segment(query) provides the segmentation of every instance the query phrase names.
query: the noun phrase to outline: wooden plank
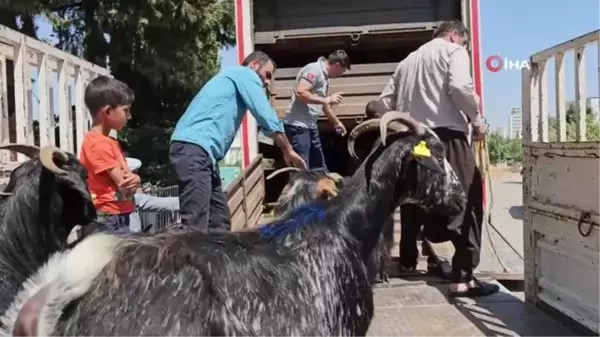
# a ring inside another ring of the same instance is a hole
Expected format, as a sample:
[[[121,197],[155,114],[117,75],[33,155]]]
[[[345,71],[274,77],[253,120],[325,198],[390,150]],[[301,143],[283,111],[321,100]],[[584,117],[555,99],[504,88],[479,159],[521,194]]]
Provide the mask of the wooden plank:
[[[25,44],[29,49],[38,53],[45,53],[52,56],[54,58],[61,60],[66,60],[72,64],[101,74],[110,75],[110,71],[83,59],[81,59],[59,49],[53,47],[46,43],[27,36],[0,24],[0,41],[8,45],[15,46],[19,44]],[[27,59],[27,55],[22,55],[24,63],[30,64]],[[37,64],[37,59],[30,63]],[[18,54],[15,49],[14,55]]]
[[[365,116],[365,109],[367,102],[373,98],[367,95],[363,102],[356,104],[340,104],[334,111],[336,115],[339,119],[352,119]],[[285,117],[287,106],[280,106],[275,108],[278,116],[280,119]],[[321,117],[325,118],[323,114]]]
[[[1,98],[0,107],[0,142],[3,144],[8,143],[9,139],[9,131],[10,133],[9,125],[10,121],[9,120],[8,93],[6,58],[0,54],[0,100]],[[9,161],[9,155],[8,151],[0,151],[0,162],[5,163]]]
[[[330,85],[329,94],[338,93],[343,93],[344,99],[350,95],[380,95],[387,82],[383,83],[360,83],[341,85]],[[277,100],[282,99],[291,99],[292,94],[293,96],[294,87],[284,87],[282,88],[276,87]],[[292,85],[296,84],[294,82]]]
[[[68,94],[69,93],[68,86],[68,76],[66,69],[68,65],[67,61],[61,61],[57,75],[58,84],[57,85],[57,91],[58,102],[57,106],[59,115],[59,132],[61,149],[65,150],[72,153],[74,152],[72,138],[71,119],[72,121],[71,111],[69,102],[70,102]]]
[[[15,113],[16,143],[29,143],[28,138],[29,134],[28,119],[27,112],[28,114],[27,89],[27,82],[29,79],[29,66],[24,59],[25,51],[27,47],[23,41],[21,43],[15,44],[14,49],[15,58],[14,63],[14,91]],[[17,161],[21,162],[26,160],[28,158],[19,152],[17,155]]]
[[[81,146],[85,132],[86,128],[86,124],[84,96],[85,87],[84,78],[84,70],[81,68],[79,68],[75,78],[75,98],[76,120],[75,119],[76,127],[76,147],[73,152],[78,155],[80,152]]]
[[[238,208],[241,204],[245,196],[241,187],[242,186],[238,186],[238,188],[236,188],[234,193],[229,197],[228,202],[228,206],[230,210],[234,210]]]
[[[570,50],[572,50],[585,45],[592,42],[600,40],[600,30],[596,30],[580,36],[565,42],[546,49],[541,51],[534,54],[530,57],[531,63],[549,59],[550,58],[559,53],[564,53]]]
[[[260,202],[259,201],[249,217],[249,221],[246,227],[249,228],[255,228],[259,225],[259,221],[261,217],[263,209],[262,203]]]
[[[38,72],[37,85],[38,91],[37,95],[38,101],[38,112],[39,132],[40,146],[45,146],[51,144],[50,134],[55,132],[49,128],[52,124],[50,113],[49,88],[51,78],[49,70],[47,66],[48,56],[44,53],[38,55],[39,62],[38,63]]]
[[[577,112],[576,110],[576,141],[587,141],[586,111],[586,81],[585,72],[586,74],[585,65],[585,46],[580,46],[575,51],[575,96]]]
[[[391,62],[389,63],[361,64],[352,65],[351,70],[346,73],[340,78],[350,77],[358,75],[383,75],[392,74],[395,70],[398,65],[398,62]],[[284,68],[276,70],[275,76],[276,80],[289,79],[295,79],[295,78],[302,67],[296,68]]]
[[[565,76],[564,57],[564,53],[560,53],[555,55],[555,105],[557,110],[558,122],[558,139],[561,143],[567,140],[567,136],[566,129],[567,131],[566,110],[566,103],[565,96],[566,98],[565,87]]]

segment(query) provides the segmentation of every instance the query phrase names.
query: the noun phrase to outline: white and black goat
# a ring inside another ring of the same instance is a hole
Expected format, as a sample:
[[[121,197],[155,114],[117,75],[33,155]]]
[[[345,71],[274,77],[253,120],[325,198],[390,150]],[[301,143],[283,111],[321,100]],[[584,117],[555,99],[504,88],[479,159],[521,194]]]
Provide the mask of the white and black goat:
[[[269,180],[283,173],[290,172],[287,184],[284,187],[277,200],[273,210],[275,215],[278,216],[286,212],[311,202],[318,200],[327,200],[336,197],[343,185],[344,178],[339,174],[332,172],[325,172],[321,170],[303,170],[293,167],[287,167],[276,170],[265,179]]]
[[[156,235],[132,234],[125,236],[103,233],[93,235],[79,243],[63,262],[57,264],[61,268],[56,278],[25,303],[19,319],[7,322],[7,332],[22,331],[44,335],[99,335],[106,336],[129,335],[244,335],[248,336],[281,335],[346,336],[365,335],[373,315],[373,296],[365,265],[380,235],[383,224],[399,204],[409,202],[442,214],[457,214],[464,208],[465,194],[456,176],[444,158],[443,145],[422,126],[405,114],[389,113],[381,119],[382,139],[386,139],[387,125],[394,120],[407,126],[410,131],[390,136],[386,145],[375,150],[364,162],[336,197],[311,203],[292,210],[274,222],[256,229],[241,232],[207,233],[183,230],[171,230]],[[96,259],[89,259],[86,273],[73,271],[80,267],[76,250],[88,251],[92,246]]]
[[[53,146],[47,146],[40,149],[34,146],[18,144],[0,145],[0,150],[8,150],[21,153],[32,158],[11,171],[10,179],[0,199],[0,317],[6,313],[15,298],[27,298],[38,290],[35,286],[31,288],[31,282],[26,282],[46,263],[53,253],[59,252],[67,248],[67,238],[76,225],[84,226],[97,216],[86,183],[87,173],[74,156],[63,152]],[[46,268],[44,279],[35,282],[46,282],[51,278],[52,270]],[[0,320],[0,330],[4,322]]]

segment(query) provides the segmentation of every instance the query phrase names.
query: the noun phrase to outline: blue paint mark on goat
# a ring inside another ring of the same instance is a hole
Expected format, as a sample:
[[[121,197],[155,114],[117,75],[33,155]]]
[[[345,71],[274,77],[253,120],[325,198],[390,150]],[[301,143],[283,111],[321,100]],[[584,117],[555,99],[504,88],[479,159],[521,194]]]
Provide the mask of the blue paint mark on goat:
[[[259,232],[262,238],[281,238],[300,229],[301,228],[311,224],[314,224],[325,219],[326,214],[325,209],[321,203],[314,203],[301,206],[295,210],[284,219],[274,221],[274,222],[264,225],[259,228]]]

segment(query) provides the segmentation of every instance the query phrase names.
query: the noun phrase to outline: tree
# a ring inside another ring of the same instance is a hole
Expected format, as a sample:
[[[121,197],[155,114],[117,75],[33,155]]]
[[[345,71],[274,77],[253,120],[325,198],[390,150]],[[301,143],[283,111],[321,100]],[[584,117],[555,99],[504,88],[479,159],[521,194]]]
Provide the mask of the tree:
[[[491,133],[487,138],[490,163],[495,165],[501,163],[514,164],[522,162],[522,147],[520,139],[509,139],[497,133]]]
[[[600,140],[600,123],[590,107],[587,107],[585,116],[586,120],[586,137],[588,141],[596,141]],[[575,105],[570,105],[566,112],[566,135],[567,141],[576,141],[577,125],[576,115],[577,109]],[[555,117],[548,117],[548,137],[549,141],[558,141],[558,134],[559,130],[558,119]]]
[[[30,18],[40,14],[45,15],[51,20],[58,42],[57,47],[101,66],[110,68],[113,76],[131,86],[137,97],[132,109],[132,117],[127,130],[119,136],[130,148],[131,155],[139,158],[145,163],[140,172],[142,179],[154,182],[164,182],[168,176],[167,164],[169,139],[174,125],[195,93],[219,68],[219,50],[226,45],[232,45],[235,40],[233,0],[103,0],[91,1],[69,0],[9,0],[10,15],[6,15],[8,21],[21,17]]]

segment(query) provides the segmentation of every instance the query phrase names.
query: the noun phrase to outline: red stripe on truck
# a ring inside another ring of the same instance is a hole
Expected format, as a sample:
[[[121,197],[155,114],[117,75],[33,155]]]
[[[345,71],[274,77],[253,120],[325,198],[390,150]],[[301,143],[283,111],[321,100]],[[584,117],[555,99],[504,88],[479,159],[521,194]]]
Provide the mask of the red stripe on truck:
[[[236,0],[235,4],[236,12],[236,39],[238,63],[241,64],[245,57],[244,49],[243,12],[243,0]],[[241,132],[242,130],[242,159],[243,163],[242,168],[245,169],[249,165],[250,161],[249,136],[249,127],[247,117],[247,115],[245,115],[242,121]]]
[[[473,69],[473,78],[475,91],[479,96],[481,100],[481,113],[483,116],[483,106],[484,98],[482,94],[483,89],[482,85],[481,60],[480,37],[479,10],[479,0],[471,0],[471,8],[470,12],[471,16],[470,20],[471,24],[472,55]],[[483,196],[483,206],[485,210],[487,200],[486,193],[486,186],[485,181],[482,182]]]

